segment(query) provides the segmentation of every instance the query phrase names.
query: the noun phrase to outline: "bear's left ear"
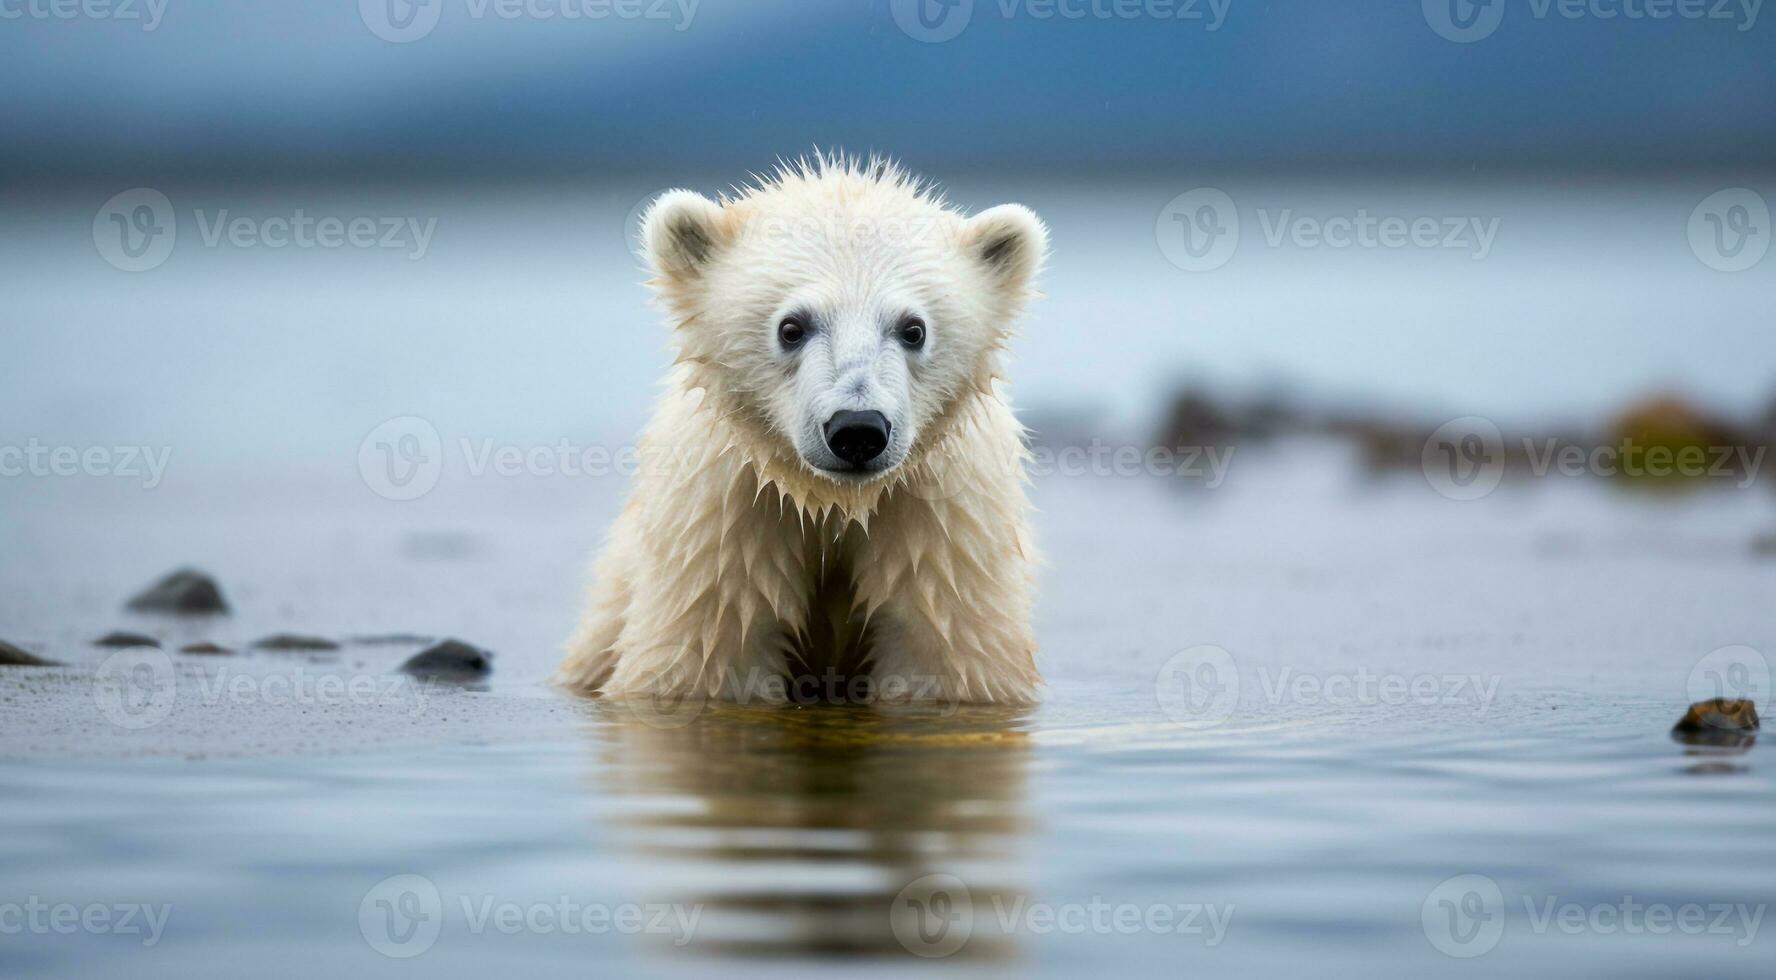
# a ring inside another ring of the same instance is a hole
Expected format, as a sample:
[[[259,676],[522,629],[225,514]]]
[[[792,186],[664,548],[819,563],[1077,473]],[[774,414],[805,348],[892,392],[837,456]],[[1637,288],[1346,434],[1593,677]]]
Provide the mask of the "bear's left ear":
[[[988,209],[967,220],[962,229],[961,244],[964,252],[985,270],[990,280],[998,286],[1002,297],[1016,302],[1027,295],[1046,256],[1048,239],[1046,228],[1038,217],[1026,207],[1015,204],[1005,204]]]

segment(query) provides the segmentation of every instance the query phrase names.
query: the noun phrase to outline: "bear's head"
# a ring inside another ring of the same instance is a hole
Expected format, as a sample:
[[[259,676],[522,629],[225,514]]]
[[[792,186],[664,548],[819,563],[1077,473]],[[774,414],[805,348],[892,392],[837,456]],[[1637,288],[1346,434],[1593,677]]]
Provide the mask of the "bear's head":
[[[961,399],[989,392],[1012,322],[1029,298],[1047,247],[1046,229],[1030,210],[1010,203],[968,217],[946,205],[934,192],[889,163],[824,157],[794,166],[720,201],[682,190],[667,192],[652,204],[643,222],[644,245],[656,286],[679,334],[680,353],[718,423],[735,425],[745,451],[798,462],[807,480],[857,486],[888,483],[941,436]]]

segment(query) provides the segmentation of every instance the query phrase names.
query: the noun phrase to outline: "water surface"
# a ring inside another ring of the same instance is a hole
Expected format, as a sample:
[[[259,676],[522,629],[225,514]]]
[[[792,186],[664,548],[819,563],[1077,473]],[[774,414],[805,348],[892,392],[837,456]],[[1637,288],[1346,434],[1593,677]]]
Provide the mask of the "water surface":
[[[500,652],[487,690],[438,690],[411,721],[394,709],[360,704],[185,705],[155,727],[58,742],[53,723],[21,732],[22,698],[63,698],[67,724],[96,723],[89,683],[4,688],[0,894],[15,902],[167,906],[159,941],[86,929],[0,937],[7,976],[378,975],[790,975],[850,969],[888,974],[929,953],[947,971],[996,975],[1484,975],[1767,976],[1773,949],[1760,915],[1776,895],[1776,779],[1764,746],[1681,745],[1666,734],[1715,650],[1776,648],[1768,607],[1776,570],[1747,546],[1772,517],[1766,494],[1725,491],[1658,501],[1575,481],[1506,488],[1474,504],[1442,500],[1416,478],[1372,484],[1331,460],[1253,453],[1217,492],[1141,480],[1042,480],[1035,489],[1048,564],[1039,616],[1046,699],[1033,709],[690,706],[676,715],[566,697],[542,683],[571,621],[580,565],[617,502],[616,486],[443,487],[431,506],[364,514],[320,492],[267,497],[288,518],[274,527],[177,494],[112,509],[64,495],[15,497],[8,537],[6,634],[87,670],[104,658],[82,639],[130,620],[113,610],[171,552],[212,567],[237,601],[233,618],[201,628],[231,643],[294,626],[336,636],[397,629],[459,634]],[[383,676],[406,651],[348,645],[336,662],[297,666],[259,654],[190,668],[265,673],[302,669]],[[1700,934],[1642,929],[1647,909],[1710,908]],[[1203,676],[1201,652],[1206,645],[1224,651],[1233,672]],[[129,542],[112,566],[91,560],[107,540]]]

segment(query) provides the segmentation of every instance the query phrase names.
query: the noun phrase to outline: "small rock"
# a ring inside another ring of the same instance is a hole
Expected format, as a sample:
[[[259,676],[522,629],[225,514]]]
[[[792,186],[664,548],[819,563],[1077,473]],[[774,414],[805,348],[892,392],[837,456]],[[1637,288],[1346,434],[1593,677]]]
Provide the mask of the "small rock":
[[[404,633],[361,635],[351,637],[351,642],[360,645],[422,645],[434,642],[435,637]]]
[[[234,653],[231,649],[211,642],[200,642],[184,645],[180,651],[187,654],[208,655],[226,655]]]
[[[150,647],[159,648],[161,644],[157,639],[141,634],[122,631],[115,631],[93,641],[94,645],[102,647],[120,648],[137,647]]]
[[[1749,732],[1758,730],[1760,722],[1754,703],[1747,699],[1714,698],[1692,704],[1684,716],[1673,728],[1673,733]]]
[[[401,667],[400,671],[417,677],[450,680],[464,680],[485,676],[492,671],[491,659],[493,655],[489,652],[454,639],[447,639],[409,658]]]
[[[256,641],[251,645],[256,649],[279,651],[332,651],[340,648],[336,642],[325,638],[286,633],[269,636]]]
[[[38,657],[22,649],[0,639],[0,666],[59,666],[57,662]]]
[[[227,613],[228,608],[215,581],[203,573],[189,569],[181,569],[170,574],[129,601],[127,608],[133,611],[184,614]]]

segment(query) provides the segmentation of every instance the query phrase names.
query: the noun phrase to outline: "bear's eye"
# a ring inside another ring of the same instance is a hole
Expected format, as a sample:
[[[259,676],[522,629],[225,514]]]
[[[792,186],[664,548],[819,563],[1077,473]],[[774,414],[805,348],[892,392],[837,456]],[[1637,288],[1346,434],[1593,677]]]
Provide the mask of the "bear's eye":
[[[784,347],[793,349],[801,344],[805,339],[808,332],[806,322],[799,316],[791,316],[783,319],[778,327],[778,338]]]
[[[899,328],[899,338],[903,345],[910,349],[917,350],[923,346],[926,336],[926,327],[922,320],[916,317],[910,317],[903,321]]]

